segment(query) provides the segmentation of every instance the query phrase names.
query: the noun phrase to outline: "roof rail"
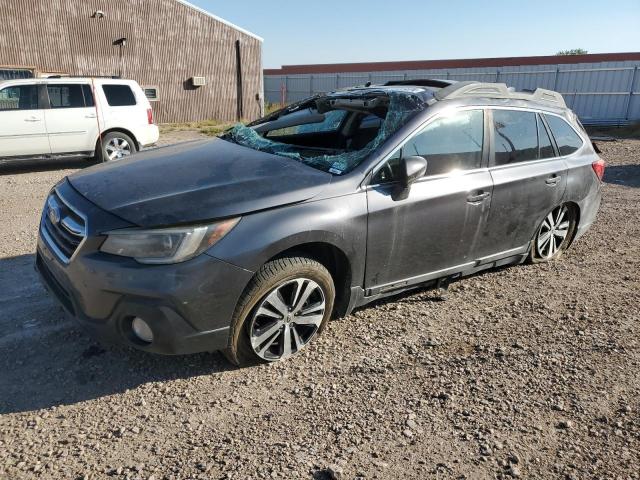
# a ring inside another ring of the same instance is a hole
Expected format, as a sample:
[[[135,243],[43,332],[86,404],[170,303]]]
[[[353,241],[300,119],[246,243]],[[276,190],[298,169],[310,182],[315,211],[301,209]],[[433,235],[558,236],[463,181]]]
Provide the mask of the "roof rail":
[[[551,104],[560,108],[566,108],[566,104],[561,94],[557,92],[545,89],[539,88],[531,93],[527,92],[518,92],[508,87],[503,83],[460,82],[459,82],[436,92],[434,96],[438,100],[472,97],[501,98],[510,99],[518,99]]]
[[[117,79],[122,79],[122,77],[118,75],[110,75],[112,76],[104,75],[76,75],[56,74],[52,74],[42,77],[37,77],[40,79],[60,79],[71,78],[69,79],[78,78],[96,78]]]

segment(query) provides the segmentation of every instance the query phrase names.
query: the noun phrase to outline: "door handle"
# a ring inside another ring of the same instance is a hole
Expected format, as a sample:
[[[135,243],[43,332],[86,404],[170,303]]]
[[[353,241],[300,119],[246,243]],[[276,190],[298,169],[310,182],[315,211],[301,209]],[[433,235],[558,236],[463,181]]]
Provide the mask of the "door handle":
[[[561,176],[557,175],[554,174],[554,175],[546,179],[545,183],[550,186],[556,186],[559,182],[561,180]]]
[[[467,198],[467,202],[472,204],[476,204],[481,202],[490,196],[490,192],[480,192],[480,193],[473,195],[468,196]]]
[[[42,119],[35,116],[31,116],[24,119],[27,122],[38,122]]]
[[[86,117],[84,118],[90,119],[94,119],[96,118],[96,114],[88,114],[84,116]]]

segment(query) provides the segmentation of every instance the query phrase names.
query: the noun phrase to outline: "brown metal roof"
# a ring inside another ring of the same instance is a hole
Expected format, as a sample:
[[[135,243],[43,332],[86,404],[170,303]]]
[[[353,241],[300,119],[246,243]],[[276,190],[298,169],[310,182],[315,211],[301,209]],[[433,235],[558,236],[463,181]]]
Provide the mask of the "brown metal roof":
[[[471,59],[457,59],[414,61],[380,62],[358,63],[330,64],[285,65],[280,69],[264,69],[264,75],[305,74],[338,73],[345,73],[412,70],[458,68],[485,67],[494,67],[551,64],[568,64],[640,60],[640,52],[625,52],[621,53],[612,53],[573,55],[564,56],[560,55],[517,57],[481,58]]]

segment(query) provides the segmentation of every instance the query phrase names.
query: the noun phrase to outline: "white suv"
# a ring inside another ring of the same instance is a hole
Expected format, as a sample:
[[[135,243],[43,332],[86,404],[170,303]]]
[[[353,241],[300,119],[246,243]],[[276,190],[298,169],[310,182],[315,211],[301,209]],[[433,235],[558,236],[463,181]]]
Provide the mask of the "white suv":
[[[73,156],[93,156],[102,161],[116,160],[136,152],[145,146],[155,143],[159,137],[158,127],[154,124],[151,106],[142,89],[135,81],[105,78],[38,78],[17,80],[0,81],[0,159],[68,157]]]

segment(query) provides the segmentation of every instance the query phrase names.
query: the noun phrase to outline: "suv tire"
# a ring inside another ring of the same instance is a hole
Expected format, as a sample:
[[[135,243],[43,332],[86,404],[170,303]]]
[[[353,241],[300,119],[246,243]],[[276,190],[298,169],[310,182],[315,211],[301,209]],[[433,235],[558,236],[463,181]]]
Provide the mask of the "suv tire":
[[[119,131],[112,131],[103,136],[97,143],[95,157],[97,161],[102,162],[116,161],[126,157],[137,152],[137,147],[135,141],[128,135]]]
[[[529,259],[531,263],[544,263],[559,258],[565,250],[569,247],[574,236],[577,225],[577,217],[575,208],[568,204],[564,204],[555,208],[545,216],[540,226],[537,230],[530,250]]]
[[[287,256],[270,261],[260,268],[246,288],[237,305],[231,324],[229,345],[224,353],[230,362],[241,367],[281,360],[295,354],[323,331],[332,313],[335,296],[335,287],[330,273],[323,265],[314,259],[302,256]]]

